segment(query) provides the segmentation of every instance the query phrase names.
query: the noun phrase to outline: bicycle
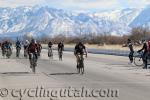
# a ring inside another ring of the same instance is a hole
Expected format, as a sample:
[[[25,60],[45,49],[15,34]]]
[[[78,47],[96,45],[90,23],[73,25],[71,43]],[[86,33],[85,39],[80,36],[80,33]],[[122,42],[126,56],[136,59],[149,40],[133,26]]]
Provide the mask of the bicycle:
[[[48,48],[48,57],[53,59],[53,52],[52,48]]]
[[[30,58],[31,56],[30,62],[30,66],[32,70],[32,71],[35,75],[36,72],[37,60],[36,54],[30,53]]]
[[[11,49],[6,49],[6,57],[9,59],[11,55]]]
[[[144,65],[143,60],[143,52],[136,52],[139,53],[135,56],[134,57],[134,64],[137,66],[143,66]]]
[[[16,50],[16,57],[20,58],[19,57],[21,48],[19,47],[17,47]]]
[[[59,57],[59,61],[62,61],[62,55],[63,53],[61,49],[59,49],[58,52]]]
[[[27,50],[25,48],[24,50],[24,57],[27,58],[28,56]]]
[[[5,57],[6,53],[6,48],[3,48],[2,51],[2,56]]]
[[[83,74],[84,74],[84,70],[85,72],[84,67],[84,60],[83,55],[84,55],[86,54],[80,55],[82,54],[77,54],[78,58],[77,59],[77,71],[80,75],[80,73]]]

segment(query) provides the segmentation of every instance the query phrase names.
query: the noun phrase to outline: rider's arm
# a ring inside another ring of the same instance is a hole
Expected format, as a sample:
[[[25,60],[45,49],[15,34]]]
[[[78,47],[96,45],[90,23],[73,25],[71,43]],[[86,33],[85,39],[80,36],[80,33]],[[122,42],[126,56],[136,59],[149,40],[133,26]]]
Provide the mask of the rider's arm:
[[[62,49],[63,51],[64,49],[64,43]]]
[[[87,58],[87,53],[88,53],[86,48],[85,47],[84,51],[86,55]]]
[[[41,44],[40,43],[41,50],[43,48]]]
[[[138,50],[138,52],[140,52],[144,50],[147,46],[145,42],[142,48],[143,49]]]
[[[60,47],[58,43],[58,45],[58,52]]]
[[[77,44],[74,49],[74,54],[76,57],[77,51]]]

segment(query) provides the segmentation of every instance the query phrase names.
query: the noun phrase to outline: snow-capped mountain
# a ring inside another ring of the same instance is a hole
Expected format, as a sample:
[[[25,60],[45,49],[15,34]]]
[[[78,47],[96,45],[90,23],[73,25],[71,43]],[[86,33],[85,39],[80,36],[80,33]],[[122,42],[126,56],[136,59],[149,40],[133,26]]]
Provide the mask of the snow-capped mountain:
[[[34,7],[28,7],[8,8],[0,8],[0,36],[21,36],[25,35],[34,36],[41,36],[45,35],[48,36],[52,36],[60,34],[63,34],[67,36],[73,35],[88,34],[95,34],[93,35],[100,34],[104,34],[120,35],[129,33],[131,28],[137,25],[141,25],[150,24],[147,22],[150,22],[150,18],[148,15],[148,11],[150,11],[150,7],[143,10],[141,9],[131,9],[115,10],[106,12],[88,13],[87,12],[81,13],[65,11],[65,10],[51,8],[47,7],[42,7],[36,6]]]
[[[129,26],[132,27],[146,26],[149,26],[150,28],[150,6],[146,7],[148,8],[143,9],[143,11],[131,22]]]

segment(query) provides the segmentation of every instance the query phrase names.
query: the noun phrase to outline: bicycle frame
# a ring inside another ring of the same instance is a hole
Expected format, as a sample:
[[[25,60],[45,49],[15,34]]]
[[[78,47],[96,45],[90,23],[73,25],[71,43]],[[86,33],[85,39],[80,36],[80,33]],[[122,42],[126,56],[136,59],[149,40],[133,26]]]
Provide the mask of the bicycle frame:
[[[138,55],[134,56],[134,64],[137,66],[143,66],[143,52],[139,52]]]
[[[20,53],[21,48],[20,50],[20,48],[16,48],[16,57],[19,57]]]
[[[63,53],[61,49],[59,49],[58,52],[59,56],[59,60],[62,60],[62,55]]]
[[[53,56],[53,52],[52,48],[48,48],[48,56],[51,57]]]
[[[10,49],[6,49],[6,57],[9,58],[10,58],[11,54],[11,50]]]
[[[35,73],[36,71],[35,67],[37,66],[37,59],[35,55],[36,54],[31,53],[30,52],[31,57],[30,61],[31,59],[30,64],[33,72]]]
[[[82,55],[80,54],[75,55],[77,56],[77,67],[78,73],[82,72],[80,73],[84,74],[84,58],[83,57],[85,54]]]

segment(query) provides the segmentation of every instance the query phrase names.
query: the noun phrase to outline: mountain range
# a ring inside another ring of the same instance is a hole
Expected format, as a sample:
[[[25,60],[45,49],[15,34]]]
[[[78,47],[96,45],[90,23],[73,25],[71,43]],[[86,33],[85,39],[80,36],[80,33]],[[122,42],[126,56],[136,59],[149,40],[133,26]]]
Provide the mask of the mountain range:
[[[48,7],[41,7],[37,6],[31,7],[27,7],[23,6],[25,7],[9,8],[0,8],[0,35],[1,37],[5,37],[7,36],[12,37],[23,36],[23,35],[39,37],[44,36],[55,36],[61,34],[65,35],[66,36],[77,36],[83,34],[91,34],[96,35],[103,34],[116,35],[120,35],[129,34],[131,30],[133,27],[146,26],[150,26],[150,7],[148,7],[141,9],[130,8],[119,10],[105,11],[92,13],[94,12],[84,12],[66,11],[61,9],[57,9]]]

